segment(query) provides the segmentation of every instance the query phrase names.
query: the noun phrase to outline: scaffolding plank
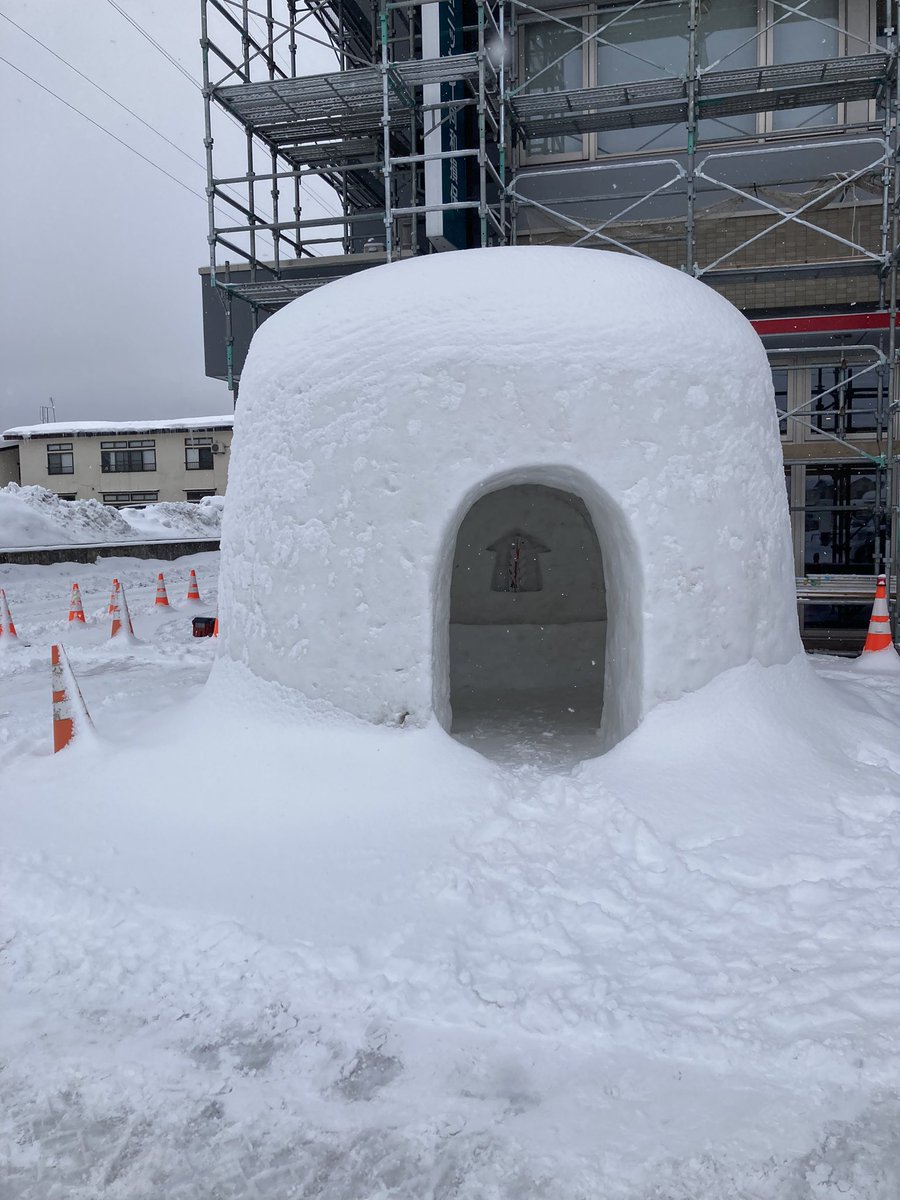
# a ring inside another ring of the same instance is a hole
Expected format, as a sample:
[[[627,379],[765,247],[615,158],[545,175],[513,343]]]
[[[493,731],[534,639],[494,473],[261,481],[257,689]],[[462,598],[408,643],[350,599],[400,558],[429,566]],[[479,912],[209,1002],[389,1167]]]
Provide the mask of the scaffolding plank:
[[[877,276],[883,268],[881,262],[862,256],[849,256],[845,258],[809,263],[782,263],[744,267],[725,267],[706,271],[700,270],[700,276],[704,282],[712,284],[763,281],[767,282],[802,278],[813,279],[860,276]]]
[[[382,73],[377,67],[217,88],[212,97],[225,107],[247,127],[276,146],[288,141],[313,141],[328,137],[350,137],[376,132],[382,115]],[[474,79],[478,73],[478,56],[475,52],[429,60],[413,60],[392,64],[391,73],[403,88],[410,90],[427,84]],[[395,113],[406,109],[395,88],[390,88],[389,109]]]
[[[882,93],[888,73],[894,68],[894,61],[888,54],[875,54],[704,74],[698,85],[698,117],[711,119],[743,114],[829,104],[856,99],[877,99]],[[687,86],[684,80],[668,78],[611,86],[517,95],[510,102],[523,137],[533,138],[680,123],[687,120]]]

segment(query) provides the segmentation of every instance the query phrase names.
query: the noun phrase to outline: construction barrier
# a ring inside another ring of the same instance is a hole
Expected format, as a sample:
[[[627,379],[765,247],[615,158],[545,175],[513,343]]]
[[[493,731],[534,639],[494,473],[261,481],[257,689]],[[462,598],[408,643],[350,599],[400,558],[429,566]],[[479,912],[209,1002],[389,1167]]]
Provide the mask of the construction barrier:
[[[53,718],[53,745],[55,754],[68,746],[83,730],[94,727],[63,646],[55,643],[51,648]]]
[[[190,571],[189,586],[187,596],[188,601],[200,602],[201,600],[196,573],[193,567]]]
[[[72,584],[72,589],[68,619],[69,622],[77,621],[83,624],[87,622],[86,621],[78,583],[76,582]]]
[[[880,575],[877,581],[875,597],[863,653],[870,653],[893,647],[886,591],[886,575]]]
[[[0,638],[14,639],[18,636],[13,622],[4,589],[0,589]]]
[[[155,602],[155,606],[165,607],[169,606],[169,602],[165,585],[164,574],[160,572],[157,578],[157,586]]]
[[[134,632],[124,588],[120,581],[114,580],[114,586],[113,597],[111,601],[112,617],[112,623],[110,635],[111,640],[124,632],[127,637],[134,637]]]

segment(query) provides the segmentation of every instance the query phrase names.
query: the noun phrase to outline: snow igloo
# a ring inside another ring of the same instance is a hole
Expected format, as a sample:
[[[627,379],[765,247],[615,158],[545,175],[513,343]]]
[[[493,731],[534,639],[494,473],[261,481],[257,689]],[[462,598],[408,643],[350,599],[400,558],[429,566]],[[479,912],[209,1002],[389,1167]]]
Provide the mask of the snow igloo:
[[[222,542],[221,653],[259,676],[370,722],[420,726],[435,718],[449,731],[456,715],[524,708],[540,697],[548,723],[555,713],[586,713],[606,750],[634,729],[651,706],[702,686],[720,672],[755,658],[765,665],[786,661],[799,650],[787,504],[770,373],[762,345],[745,317],[714,291],[678,271],[626,255],[578,248],[518,247],[444,253],[377,267],[326,286],[276,312],[256,333],[246,362],[237,412]]]

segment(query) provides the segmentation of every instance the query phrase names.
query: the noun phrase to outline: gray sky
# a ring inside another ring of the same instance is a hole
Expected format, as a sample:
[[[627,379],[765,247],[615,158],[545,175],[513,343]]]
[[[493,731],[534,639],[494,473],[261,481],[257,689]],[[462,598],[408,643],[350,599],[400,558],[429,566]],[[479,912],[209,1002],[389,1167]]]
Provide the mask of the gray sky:
[[[166,417],[230,412],[231,400],[224,383],[204,378],[198,267],[208,261],[204,171],[146,129],[5,20],[0,20],[0,54],[201,194],[195,198],[5,64],[0,62],[0,149],[4,166],[0,180],[0,370],[0,429],[38,421],[40,406],[54,397],[58,420]],[[0,0],[0,10],[78,68],[196,159],[204,161],[202,95],[105,0]],[[201,74],[198,0],[115,0],[198,80]],[[217,134],[217,151],[234,175],[243,170],[240,132],[230,126]],[[327,49],[307,47],[307,71],[331,70]],[[325,215],[310,202],[306,215]],[[334,195],[318,184],[328,204]]]

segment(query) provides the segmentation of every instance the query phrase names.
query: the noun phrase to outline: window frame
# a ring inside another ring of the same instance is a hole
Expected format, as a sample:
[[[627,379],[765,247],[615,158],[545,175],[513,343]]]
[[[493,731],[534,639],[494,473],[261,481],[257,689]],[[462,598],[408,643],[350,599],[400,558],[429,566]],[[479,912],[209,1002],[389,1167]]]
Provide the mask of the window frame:
[[[48,442],[46,446],[47,458],[47,476],[74,475],[74,442]],[[62,460],[68,460],[67,466]]]
[[[113,507],[121,507],[133,504],[150,504],[159,502],[159,490],[154,491],[125,491],[105,492],[101,493],[103,504]]]
[[[847,111],[846,100],[827,106],[835,109],[836,117],[834,122],[826,125],[810,125],[797,128],[775,129],[775,110],[757,113],[757,132],[759,136],[766,135],[785,138],[794,138],[808,133],[839,129],[846,121]],[[758,38],[760,65],[774,65],[776,28],[772,25],[779,14],[784,15],[784,10],[777,4],[777,0],[763,0],[759,5],[760,12],[764,14],[764,19],[758,27],[765,35]],[[845,57],[847,53],[847,0],[837,0],[837,58]],[[873,6],[869,3],[870,13]]]
[[[157,471],[156,439],[119,439],[112,441],[100,441],[101,474],[136,474]],[[127,456],[129,465],[125,466],[118,465],[120,455]],[[140,455],[140,466],[133,465],[135,455]]]
[[[516,37],[519,80],[525,81],[525,38],[522,32],[528,25],[547,24],[559,24],[558,18],[565,22],[581,21],[582,27],[581,53],[582,59],[582,89],[593,85],[589,82],[594,75],[591,66],[591,52],[594,42],[587,39],[596,27],[595,11],[591,6],[580,5],[556,10],[551,14],[537,14],[516,22]],[[581,138],[581,150],[545,154],[531,150],[527,140],[521,150],[521,160],[524,165],[535,163],[546,164],[590,161],[594,155],[595,134],[574,135],[561,135]]]
[[[603,87],[598,72],[595,34],[599,26],[598,16],[606,10],[630,7],[626,0],[598,0],[596,4],[571,6],[546,14],[530,15],[516,22],[517,63],[520,86],[526,81],[525,40],[522,31],[528,24],[553,23],[553,16],[566,21],[581,20],[585,40],[582,45],[582,88]],[[544,154],[530,150],[527,144],[520,150],[523,167],[558,163],[597,162],[671,156],[686,151],[685,144],[624,151],[600,152],[597,144],[602,135],[595,131],[581,136],[582,150],[556,154]],[[698,145],[704,149],[722,146],[734,146],[763,137],[789,139],[810,134],[821,135],[831,129],[839,130],[847,121],[847,101],[835,101],[836,119],[833,124],[803,126],[799,128],[775,129],[775,111],[756,112],[754,131],[725,138],[698,139]],[[773,22],[781,10],[776,8],[776,0],[757,0],[756,66],[773,65],[776,33]],[[838,0],[837,57],[846,57],[851,36],[848,32],[848,0]],[[865,0],[869,5],[870,40],[874,40],[876,5],[870,0]],[[874,119],[875,101],[869,101],[869,120]]]
[[[184,443],[185,469],[189,471],[213,471],[215,467],[213,447],[214,443],[212,437],[185,437]],[[208,458],[208,465],[203,465],[204,452]],[[192,454],[197,456],[197,462],[190,461]]]

